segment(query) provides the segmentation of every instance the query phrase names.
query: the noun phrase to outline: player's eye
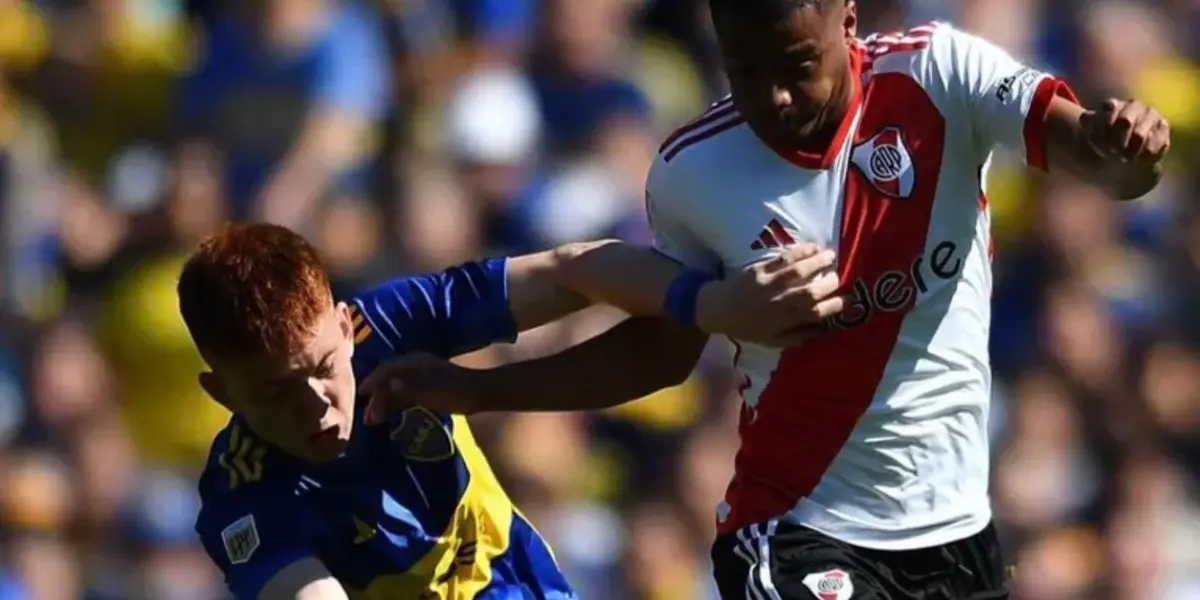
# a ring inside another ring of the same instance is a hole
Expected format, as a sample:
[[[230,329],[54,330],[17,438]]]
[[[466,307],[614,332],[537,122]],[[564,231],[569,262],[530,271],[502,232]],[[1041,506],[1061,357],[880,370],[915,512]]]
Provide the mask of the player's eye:
[[[809,77],[815,70],[816,66],[816,62],[811,60],[798,63],[792,66],[792,71],[794,75],[803,78]]]
[[[332,377],[334,373],[332,362],[323,362],[317,369],[315,372],[316,376],[323,379],[327,379]]]

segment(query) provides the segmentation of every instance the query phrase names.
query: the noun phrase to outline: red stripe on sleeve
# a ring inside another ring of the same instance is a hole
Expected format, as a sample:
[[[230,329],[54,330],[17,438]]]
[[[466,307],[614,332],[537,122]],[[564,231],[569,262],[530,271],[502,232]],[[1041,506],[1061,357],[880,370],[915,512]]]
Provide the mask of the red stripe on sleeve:
[[[1061,97],[1078,104],[1078,98],[1067,83],[1053,77],[1047,77],[1040,82],[1034,94],[1030,109],[1026,116],[1023,130],[1027,164],[1045,171],[1048,167],[1046,152],[1045,125],[1052,100],[1056,97]]]

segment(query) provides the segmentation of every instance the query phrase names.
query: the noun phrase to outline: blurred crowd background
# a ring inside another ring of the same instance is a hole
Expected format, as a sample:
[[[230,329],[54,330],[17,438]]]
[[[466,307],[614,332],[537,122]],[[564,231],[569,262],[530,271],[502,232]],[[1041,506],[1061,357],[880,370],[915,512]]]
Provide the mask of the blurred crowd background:
[[[218,600],[224,586],[194,539],[195,479],[212,435],[228,418],[194,383],[201,365],[177,312],[173,286],[182,258],[198,239],[228,219],[268,219],[294,227],[316,240],[344,289],[491,254],[521,252],[607,235],[648,242],[641,197],[643,177],[662,136],[724,92],[704,0],[0,0],[0,600]],[[1029,600],[1200,600],[1200,61],[1200,3],[1193,0],[859,0],[863,34],[941,19],[982,34],[1034,65],[1064,75],[1087,101],[1136,95],[1174,121],[1175,145],[1166,179],[1154,194],[1134,204],[1114,204],[1089,186],[1028,175],[1012,161],[1001,159],[988,177],[996,230],[994,471],[995,510],[1018,566],[1016,597]],[[698,600],[715,598],[706,564],[714,507],[727,482],[736,445],[736,396],[725,342],[715,343],[690,382],[606,414],[485,417],[477,431],[512,495],[553,542],[562,565],[587,600]],[[597,333],[621,316],[599,309],[525,335],[515,347],[491,348],[463,360],[481,366],[547,353]]]

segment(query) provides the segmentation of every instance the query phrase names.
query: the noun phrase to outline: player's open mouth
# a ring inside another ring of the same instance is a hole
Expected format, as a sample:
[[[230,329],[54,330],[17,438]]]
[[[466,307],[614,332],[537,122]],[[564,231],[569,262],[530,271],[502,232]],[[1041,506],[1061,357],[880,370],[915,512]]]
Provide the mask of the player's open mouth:
[[[338,436],[339,430],[337,426],[331,426],[310,435],[310,440],[316,442],[321,442],[328,441]]]

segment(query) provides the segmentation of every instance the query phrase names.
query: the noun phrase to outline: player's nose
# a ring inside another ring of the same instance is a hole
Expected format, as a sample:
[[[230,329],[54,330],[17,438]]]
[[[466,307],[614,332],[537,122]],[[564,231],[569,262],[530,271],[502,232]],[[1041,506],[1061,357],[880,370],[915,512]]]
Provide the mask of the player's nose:
[[[773,86],[772,91],[772,102],[775,107],[779,109],[785,109],[790,107],[794,104],[794,99],[791,91],[783,87],[777,86]]]
[[[307,420],[325,419],[332,403],[329,395],[326,382],[316,378],[308,378],[303,400],[297,404],[298,417]]]

